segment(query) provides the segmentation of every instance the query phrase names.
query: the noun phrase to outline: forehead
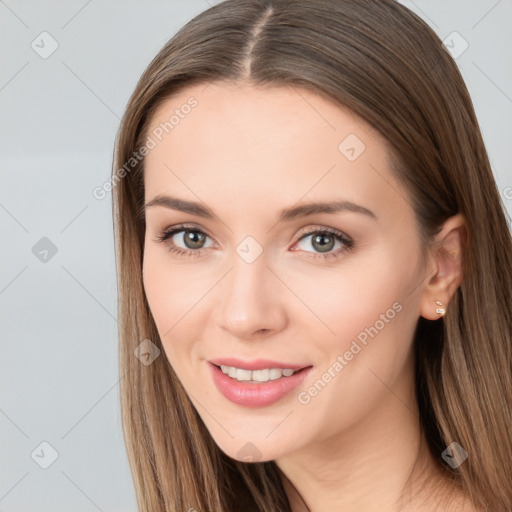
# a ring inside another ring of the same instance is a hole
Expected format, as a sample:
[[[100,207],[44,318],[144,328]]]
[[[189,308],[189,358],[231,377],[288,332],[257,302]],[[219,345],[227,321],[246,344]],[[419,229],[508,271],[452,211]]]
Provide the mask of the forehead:
[[[160,130],[159,142],[169,145],[177,144],[192,136],[187,144],[200,143],[202,148],[217,148],[220,144],[243,145],[245,152],[258,153],[263,157],[265,152],[275,151],[277,147],[287,150],[294,150],[296,154],[321,146],[324,150],[329,147],[337,155],[339,142],[349,134],[359,135],[360,139],[378,138],[369,125],[347,108],[319,94],[293,86],[266,87],[229,83],[213,83],[196,85],[185,89],[161,103],[150,123],[150,131]]]
[[[280,203],[293,204],[305,196],[312,201],[329,193],[333,198],[337,191],[349,200],[371,202],[379,200],[395,200],[397,184],[388,186],[393,180],[389,168],[386,147],[379,133],[348,109],[324,97],[307,90],[295,87],[257,87],[246,85],[212,83],[196,85],[183,90],[160,105],[150,122],[147,134],[154,139],[155,147],[147,155],[145,165],[145,179],[146,199],[165,192],[175,196],[177,190],[190,199],[215,196],[240,209],[256,194],[263,198],[280,197]]]

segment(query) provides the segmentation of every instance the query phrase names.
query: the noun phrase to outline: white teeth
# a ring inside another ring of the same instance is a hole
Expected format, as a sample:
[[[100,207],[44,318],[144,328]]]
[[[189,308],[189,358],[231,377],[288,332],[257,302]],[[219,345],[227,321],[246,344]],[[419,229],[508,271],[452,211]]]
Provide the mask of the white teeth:
[[[230,377],[239,381],[264,382],[271,380],[276,380],[282,377],[289,377],[299,370],[287,369],[281,369],[275,368],[269,369],[253,370],[255,371],[241,369],[224,365],[221,365],[222,372]]]
[[[245,381],[247,381],[251,380],[251,373],[253,373],[249,370],[237,369],[235,369],[235,374],[234,378],[238,380]],[[231,370],[230,368],[230,372],[231,374]]]
[[[265,382],[269,380],[270,380],[270,369],[264,369],[260,370],[256,370],[249,373],[252,373],[252,380],[255,380],[259,382]]]
[[[269,379],[271,380],[275,380],[282,377],[282,371],[279,369],[274,368],[269,370]]]

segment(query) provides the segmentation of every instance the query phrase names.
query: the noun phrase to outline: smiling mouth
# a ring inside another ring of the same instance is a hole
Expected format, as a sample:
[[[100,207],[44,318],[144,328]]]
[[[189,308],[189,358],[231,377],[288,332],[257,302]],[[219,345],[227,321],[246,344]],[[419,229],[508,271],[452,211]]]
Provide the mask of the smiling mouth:
[[[291,369],[287,374],[292,372],[290,376],[285,376],[281,368],[262,368],[260,364],[253,361],[251,365],[261,367],[256,370],[249,370],[231,367],[231,373],[234,377],[229,376],[229,367],[209,362],[213,382],[220,393],[228,400],[237,405],[246,407],[255,408],[269,406],[284,398],[300,385],[313,371],[313,365]]]
[[[226,375],[235,381],[251,384],[258,384],[281,379],[285,379],[311,368],[311,365],[309,366],[297,369],[283,368],[266,368],[254,370],[243,369],[226,365],[212,364],[221,370]]]

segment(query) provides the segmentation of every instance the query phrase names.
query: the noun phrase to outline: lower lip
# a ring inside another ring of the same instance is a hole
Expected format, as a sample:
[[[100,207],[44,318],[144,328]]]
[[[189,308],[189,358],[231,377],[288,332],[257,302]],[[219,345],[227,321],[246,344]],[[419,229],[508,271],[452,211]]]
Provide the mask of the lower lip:
[[[305,368],[289,377],[282,377],[278,379],[260,383],[253,383],[241,382],[234,379],[223,373],[221,369],[213,364],[209,363],[215,385],[222,395],[235,404],[250,407],[261,407],[270,405],[280,400],[300,385],[313,368],[312,366]]]

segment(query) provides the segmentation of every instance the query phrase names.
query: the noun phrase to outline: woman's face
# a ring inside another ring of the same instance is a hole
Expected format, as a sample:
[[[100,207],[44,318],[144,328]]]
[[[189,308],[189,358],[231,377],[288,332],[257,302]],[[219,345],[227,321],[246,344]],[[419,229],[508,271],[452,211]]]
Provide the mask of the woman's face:
[[[227,455],[240,460],[269,461],[326,439],[346,435],[369,422],[381,424],[414,401],[411,342],[418,318],[425,273],[420,243],[408,195],[392,176],[380,134],[348,111],[309,91],[293,88],[259,88],[215,83],[191,87],[161,104],[151,122],[145,168],[146,231],[143,276],[147,298],[169,362],[215,441]],[[290,378],[275,369],[306,369]],[[339,206],[302,208],[313,203],[335,203]],[[231,377],[211,363],[222,364],[231,368]],[[252,363],[261,372],[249,372]],[[263,384],[251,381],[271,378]]]

